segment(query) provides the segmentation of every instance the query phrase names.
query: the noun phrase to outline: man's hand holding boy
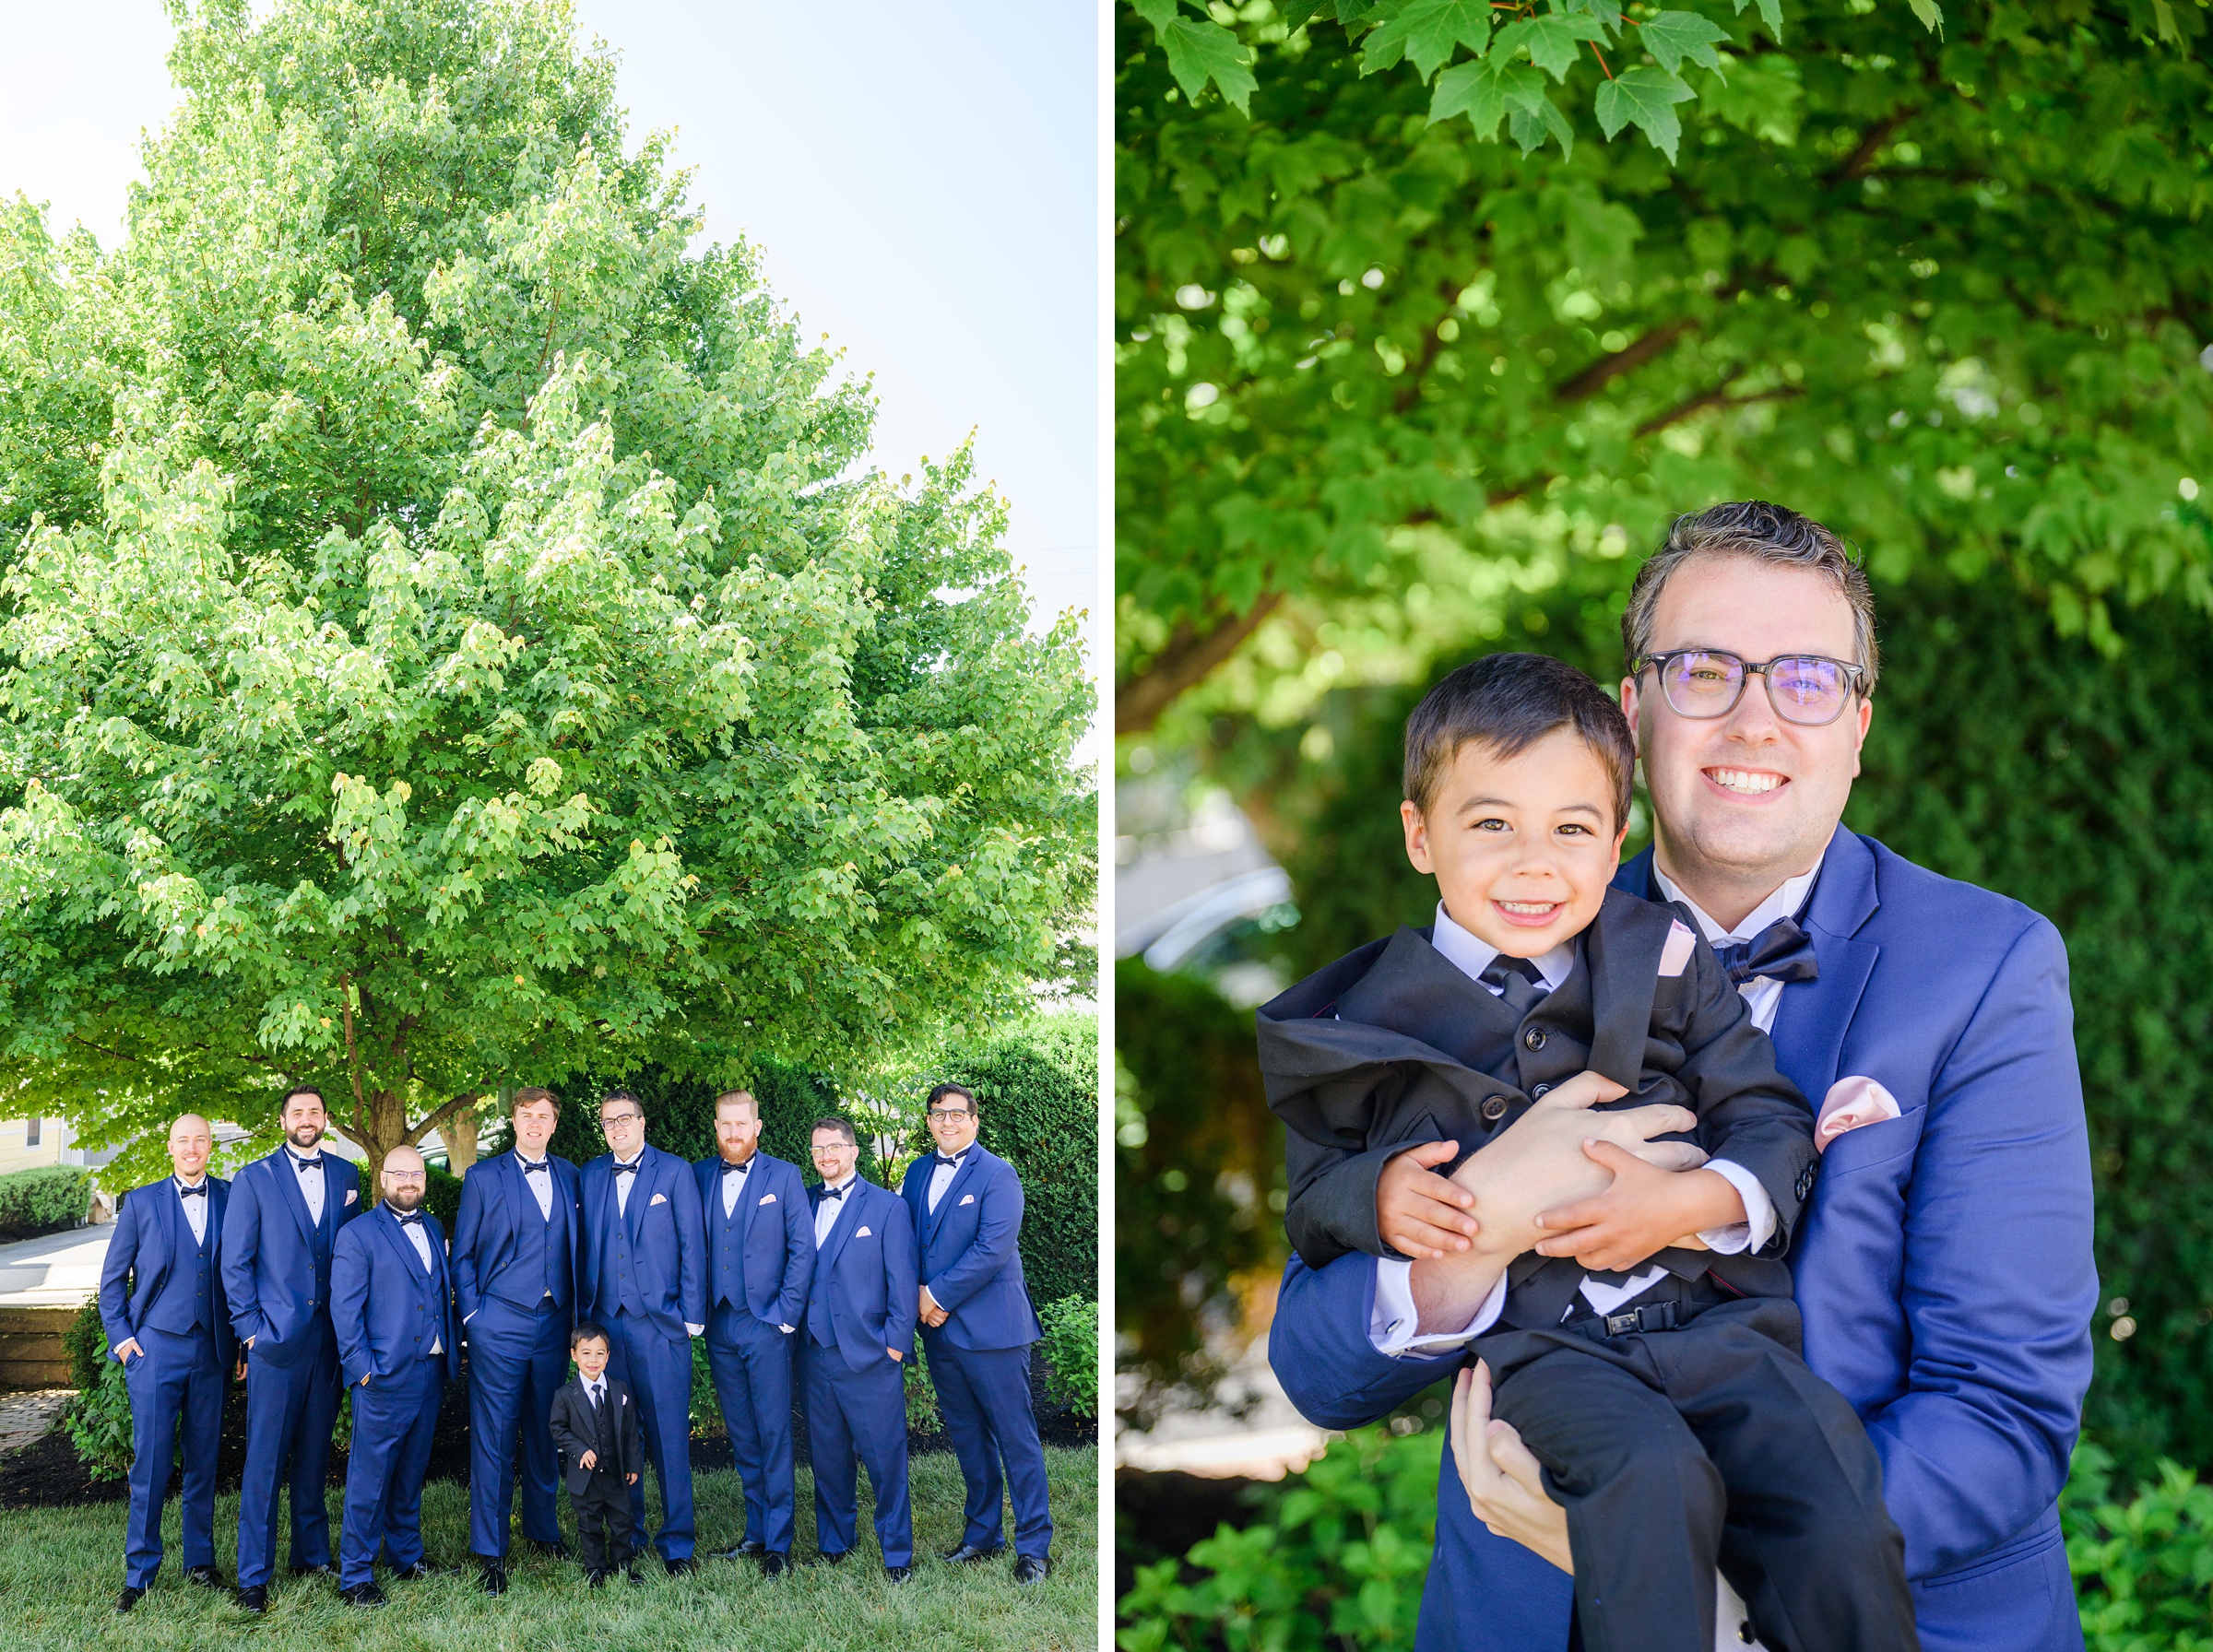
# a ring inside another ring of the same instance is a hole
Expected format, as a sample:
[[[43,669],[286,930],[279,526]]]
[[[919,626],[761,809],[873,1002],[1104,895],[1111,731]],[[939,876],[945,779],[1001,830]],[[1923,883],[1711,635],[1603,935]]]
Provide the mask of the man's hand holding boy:
[[[1747,1221],[1743,1196],[1724,1176],[1705,1169],[1676,1171],[1655,1166],[1612,1142],[1593,1138],[1581,1143],[1585,1157],[1610,1175],[1610,1185],[1596,1195],[1540,1212],[1533,1221],[1545,1235],[1533,1248],[1546,1257],[1570,1257],[1594,1271],[1627,1268],[1669,1246],[1682,1245],[1684,1236]]]

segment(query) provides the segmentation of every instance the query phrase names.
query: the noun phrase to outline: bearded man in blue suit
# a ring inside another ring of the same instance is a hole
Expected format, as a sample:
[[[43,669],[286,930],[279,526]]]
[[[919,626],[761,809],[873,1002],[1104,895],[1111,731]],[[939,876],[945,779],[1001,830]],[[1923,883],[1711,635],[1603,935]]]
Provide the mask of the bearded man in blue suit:
[[[1870,719],[1876,668],[1872,599],[1864,573],[1828,531],[1793,513],[1752,502],[1683,518],[1639,575],[1622,625],[1630,671],[1621,689],[1655,808],[1656,847],[1621,868],[1617,885],[1686,910],[1738,981],[1755,1021],[1773,1036],[1781,1070],[1817,1106],[1852,1102],[1865,1121],[1829,1140],[1791,1255],[1807,1363],[1854,1405],[1882,1461],[1885,1504],[1900,1530],[1923,1652],[2078,1652],[2083,1645],[2056,1511],[2091,1370],[2090,1323],[2097,1298],[2089,1154],[2063,946],[2051,924],[2014,901],[1929,873],[1840,824]],[[1486,1221],[1509,1232],[1532,1213],[1509,1208],[1517,1165],[1580,1149],[1623,1176],[1654,1174],[1558,1114],[1568,1129],[1553,1143],[1516,1124],[1447,1181],[1435,1174],[1455,1144],[1435,1143],[1371,1164],[1378,1222],[1405,1259],[1348,1255],[1317,1269],[1291,1261],[1272,1332],[1271,1361],[1300,1410],[1324,1427],[1358,1426],[1454,1371],[1481,1305],[1464,1286]],[[1565,1517],[1510,1425],[1491,1421],[1481,1367],[1459,1375],[1440,1493],[1437,1544],[1416,1637],[1422,1652],[1517,1652],[1568,1646],[1572,1587]],[[1569,1256],[1606,1214],[1606,1196],[1547,1214],[1545,1253]]]
[[[767,1576],[787,1572],[795,1523],[795,1480],[792,1410],[795,1331],[805,1316],[815,1251],[805,1186],[796,1165],[757,1150],[762,1127],[757,1100],[740,1089],[716,1097],[715,1123],[718,1151],[693,1165],[705,1224],[708,1315],[705,1336],[711,1375],[744,1488],[745,1529],[739,1543],[714,1558],[758,1557]]]
[[[374,1211],[338,1234],[332,1267],[332,1315],[344,1379],[352,1391],[353,1415],[341,1540],[340,1599],[352,1607],[385,1604],[373,1570],[380,1547],[398,1580],[417,1581],[437,1575],[427,1562],[420,1532],[421,1493],[444,1386],[460,1375],[459,1326],[454,1308],[444,1235],[438,1220],[421,1209],[427,1186],[424,1163],[417,1150],[402,1146],[387,1152],[381,1172],[382,1200]]]
[[[255,1615],[265,1611],[277,1540],[280,1481],[289,1481],[293,1572],[335,1576],[324,1487],[340,1391],[337,1353],[330,1310],[331,1264],[338,1231],[362,1212],[356,1167],[320,1147],[328,1124],[320,1092],[302,1085],[286,1093],[279,1115],[286,1140],[276,1151],[245,1166],[232,1183],[223,1224],[220,1276],[235,1336],[247,1351],[248,1441],[242,1480],[238,1551],[238,1601]]]
[[[519,1433],[524,1538],[542,1552],[565,1555],[557,1508],[558,1461],[549,1425],[552,1398],[566,1380],[583,1227],[577,1167],[546,1149],[559,1118],[559,1101],[549,1089],[519,1089],[512,1099],[512,1149],[475,1162],[464,1179],[452,1246],[452,1277],[468,1348],[470,1432],[470,1548],[480,1563],[479,1587],[493,1595],[505,1593]]]
[[[929,1369],[962,1470],[966,1493],[964,1538],[945,1559],[964,1564],[995,1556],[1005,1547],[1003,1497],[1011,1486],[1015,1512],[1015,1583],[1027,1587],[1048,1574],[1051,1533],[1047,1476],[1029,1383],[1030,1349],[1043,1335],[1024,1281],[1018,1243],[1024,1213],[1024,1192],[1015,1168],[976,1141],[981,1118],[972,1092],[957,1083],[941,1083],[929,1093],[927,1119],[937,1150],[909,1166],[901,1191],[914,1220],[919,1252],[919,1315]]]
[[[584,1227],[578,1319],[594,1321],[610,1331],[609,1373],[634,1396],[646,1449],[661,1491],[662,1522],[653,1542],[671,1575],[694,1571],[694,1510],[689,1457],[689,1412],[692,1375],[689,1339],[704,1334],[706,1316],[704,1227],[696,1177],[688,1162],[647,1145],[642,1102],[627,1090],[616,1090],[602,1101],[599,1120],[610,1151],[585,1165],[580,1182]],[[643,1478],[631,1488],[633,1532],[645,1528]]]
[[[131,1403],[134,1451],[125,1578],[115,1610],[127,1613],[151,1585],[163,1558],[160,1522],[182,1420],[183,1466],[182,1508],[184,1576],[199,1587],[220,1589],[226,1586],[214,1563],[213,1517],[217,1454],[226,1379],[235,1351],[219,1276],[221,1233],[231,1184],[206,1173],[213,1144],[210,1124],[195,1114],[175,1119],[167,1140],[173,1174],[124,1196],[104,1259],[98,1302],[112,1356],[123,1363]]]

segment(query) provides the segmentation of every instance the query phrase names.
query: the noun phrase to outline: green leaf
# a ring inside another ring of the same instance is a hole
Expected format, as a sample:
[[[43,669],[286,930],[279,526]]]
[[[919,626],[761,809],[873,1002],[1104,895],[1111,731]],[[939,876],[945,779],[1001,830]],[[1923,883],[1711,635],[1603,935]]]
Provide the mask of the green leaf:
[[[1250,55],[1230,31],[1215,22],[1176,18],[1160,33],[1172,74],[1187,98],[1195,99],[1211,79],[1225,98],[1241,112],[1249,112],[1249,98],[1257,84],[1249,67]]]
[[[1573,130],[1562,112],[1540,91],[1533,106],[1511,109],[1509,123],[1509,133],[1525,156],[1542,146],[1547,135],[1558,140],[1566,156],[1572,157]]]
[[[1594,17],[1606,28],[1609,37],[1619,32],[1622,21],[1621,0],[1566,0],[1556,8],[1565,12],[1586,12]]]
[[[1460,113],[1466,115],[1479,138],[1495,141],[1499,123],[1510,107],[1525,107],[1532,99],[1543,99],[1543,79],[1536,70],[1525,65],[1506,63],[1496,51],[1488,59],[1456,65],[1438,77],[1428,117],[1432,124]]]
[[[1782,39],[1783,28],[1780,0],[1757,0],[1757,9],[1772,38],[1780,44]],[[1734,12],[1740,16],[1754,0],[1734,0]]]
[[[1644,132],[1650,141],[1675,161],[1680,136],[1680,122],[1672,105],[1694,99],[1694,91],[1679,77],[1650,65],[1634,65],[1599,86],[1594,109],[1603,132],[1610,140],[1629,124]]]
[[[1588,13],[1553,13],[1519,20],[1497,31],[1493,43],[1493,57],[1526,46],[1532,62],[1561,82],[1576,59],[1578,42],[1605,39],[1603,24]]]
[[[1294,32],[1318,16],[1328,15],[1334,16],[1336,9],[1331,0],[1284,0],[1278,6],[1278,16],[1288,32]]]
[[[1671,75],[1679,74],[1681,62],[1686,57],[1701,66],[1718,70],[1722,65],[1714,43],[1729,41],[1727,31],[1700,15],[1683,11],[1662,11],[1644,21],[1637,40],[1664,71]]]
[[[1425,82],[1463,45],[1480,57],[1490,39],[1489,0],[1411,0],[1367,36],[1362,55],[1363,75],[1404,60],[1412,64]]]
[[[1143,19],[1152,25],[1157,34],[1166,30],[1178,16],[1180,0],[1131,0],[1132,6]]]
[[[1942,33],[1942,11],[1938,0],[1909,0],[1912,12],[1929,31]]]
[[[2184,43],[2169,0],[2153,0],[2153,8],[2158,37],[2161,41],[2179,46]]]

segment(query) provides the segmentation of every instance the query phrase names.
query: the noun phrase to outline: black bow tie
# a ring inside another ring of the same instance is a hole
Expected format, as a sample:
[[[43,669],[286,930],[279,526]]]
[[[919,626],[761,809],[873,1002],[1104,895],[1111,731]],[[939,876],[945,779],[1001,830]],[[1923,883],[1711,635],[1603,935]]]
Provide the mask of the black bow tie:
[[[834,1188],[825,1186],[818,1190],[819,1198],[824,1200],[841,1199],[855,1186],[850,1181],[843,1186]]]
[[[957,1169],[965,1154],[958,1156],[949,1157],[940,1152],[936,1157],[939,1163],[942,1165]]]
[[[746,1174],[750,1170],[750,1161],[745,1163],[737,1163],[725,1162],[722,1167],[722,1174],[726,1176],[732,1174]]]
[[[314,1157],[302,1159],[291,1154],[296,1169],[303,1174],[312,1169],[320,1169],[324,1162],[323,1157],[319,1154]]]
[[[404,1227],[420,1224],[423,1219],[420,1211],[407,1213],[396,1213],[396,1221]]]
[[[550,1162],[542,1160],[536,1162],[525,1162],[523,1166],[526,1174],[532,1174],[550,1173]]]
[[[195,1186],[185,1186],[180,1183],[179,1187],[180,1197],[188,1198],[205,1197],[208,1192],[207,1183],[204,1180],[201,1184]]]
[[[1817,963],[1811,939],[1794,920],[1784,917],[1769,926],[1749,941],[1726,944],[1714,949],[1732,982],[1741,986],[1757,978],[1792,982],[1817,979]]]
[[[640,1164],[634,1162],[628,1163],[616,1163],[613,1168],[613,1174],[618,1175],[636,1174],[640,1168]]]

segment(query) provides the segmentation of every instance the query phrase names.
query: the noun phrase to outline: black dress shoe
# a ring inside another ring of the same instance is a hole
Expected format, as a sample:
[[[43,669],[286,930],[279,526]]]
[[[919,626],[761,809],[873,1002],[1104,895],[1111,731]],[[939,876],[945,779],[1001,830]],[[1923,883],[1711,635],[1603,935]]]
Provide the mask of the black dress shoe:
[[[290,1569],[294,1576],[325,1576],[336,1577],[339,1575],[334,1566],[325,1564],[302,1566],[294,1566]]]
[[[848,1552],[845,1551],[818,1552],[817,1563],[822,1564],[835,1565],[843,1562]]]
[[[1049,1574],[1051,1567],[1049,1557],[1031,1556],[1019,1556],[1012,1570],[1013,1581],[1020,1586],[1033,1585],[1043,1581]]]
[[[499,1560],[485,1560],[480,1566],[479,1586],[482,1592],[495,1596],[503,1595],[507,1592],[508,1583],[505,1564]]]
[[[186,1567],[182,1575],[187,1582],[200,1587],[221,1591],[229,1587],[218,1569],[212,1564]]]
[[[763,1555],[765,1552],[765,1545],[762,1540],[749,1538],[731,1548],[713,1552],[709,1557],[717,1560],[737,1560]]]
[[[266,1586],[246,1586],[237,1588],[235,1596],[236,1603],[243,1611],[258,1616],[266,1611]]]
[[[456,1568],[436,1567],[424,1561],[420,1561],[408,1566],[395,1570],[391,1575],[395,1581],[407,1582],[420,1582],[442,1576],[458,1575]]]
[[[792,1570],[787,1554],[780,1552],[763,1552],[761,1562],[761,1568],[763,1575],[769,1577],[782,1576]]]
[[[949,1564],[972,1564],[995,1557],[1004,1552],[1004,1543],[985,1547],[964,1541],[955,1549],[945,1553],[942,1558]]]
[[[696,1561],[688,1557],[664,1557],[664,1566],[667,1574],[672,1576],[681,1575],[696,1572],[697,1568]]]
[[[533,1552],[562,1560],[570,1558],[572,1552],[565,1540],[557,1539],[550,1541],[526,1538],[526,1543]]]
[[[603,1568],[593,1568],[586,1572],[586,1580],[588,1588],[597,1589],[603,1588],[607,1583],[608,1572]]]
[[[913,1567],[907,1564],[886,1564],[885,1571],[887,1580],[893,1585],[903,1585],[909,1581],[913,1575]]]
[[[387,1598],[373,1580],[341,1587],[338,1598],[347,1606],[358,1608],[373,1608],[387,1605]]]
[[[121,1590],[116,1599],[114,1610],[119,1614],[128,1614],[146,1592],[144,1588],[126,1585]]]
[[[643,1584],[643,1576],[635,1561],[628,1564],[624,1570],[628,1580],[633,1586]]]

